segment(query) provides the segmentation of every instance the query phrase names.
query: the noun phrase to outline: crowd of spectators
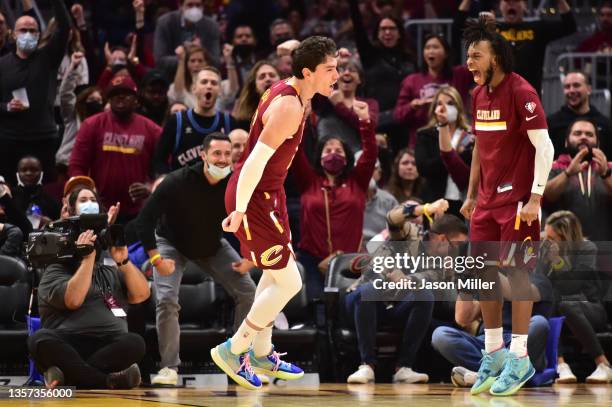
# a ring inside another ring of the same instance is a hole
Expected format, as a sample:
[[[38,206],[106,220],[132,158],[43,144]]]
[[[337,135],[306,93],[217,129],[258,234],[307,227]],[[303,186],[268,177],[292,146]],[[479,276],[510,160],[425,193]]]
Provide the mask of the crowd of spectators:
[[[125,225],[128,245],[141,241],[150,255],[186,247],[176,268],[190,258],[213,274],[240,273],[240,278],[223,278],[229,291],[243,285],[250,294],[254,286],[242,278],[249,261],[237,257],[237,240],[186,216],[207,217],[216,188],[198,189],[199,174],[218,160],[207,154],[211,139],[224,143],[229,165],[240,160],[260,97],[273,83],[291,76],[291,50],[307,35],[332,36],[338,45],[338,85],[329,98],[315,95],[307,109],[303,142],[286,183],[292,231],[298,261],[304,266],[309,301],[315,301],[322,296],[323,277],[332,256],[363,251],[369,239],[422,237],[430,228],[437,237],[466,240],[468,232],[459,211],[466,192],[474,138],[471,129],[471,92],[474,80],[461,58],[459,37],[467,19],[481,15],[499,19],[499,31],[513,46],[516,70],[541,92],[545,49],[550,42],[576,33],[576,14],[566,0],[555,1],[556,18],[537,19],[525,0],[476,1],[310,0],[261,1],[147,0],[120,1],[50,0],[35,7],[31,0],[22,0],[15,10],[0,10],[0,254],[23,258],[22,244],[29,233],[65,216],[108,211],[110,221]],[[561,84],[565,98],[563,106],[547,118],[556,158],[543,198],[544,216],[550,215],[545,236],[553,240],[594,241],[587,247],[604,252],[612,236],[612,124],[609,111],[600,111],[589,101],[593,86],[588,73],[578,70],[564,73]],[[74,276],[88,276],[100,267],[95,252],[79,267],[55,268],[41,284],[43,331],[31,340],[31,349],[40,367],[49,370],[63,354],[76,362],[65,374],[75,378],[87,371],[90,387],[129,387],[135,380],[130,366],[143,351],[139,342],[128,345],[127,327],[110,323],[86,355],[74,353],[81,340],[51,332],[64,324],[65,312],[92,303],[92,313],[99,305],[87,286],[75,288]],[[436,330],[432,345],[456,365],[476,369],[478,332],[469,335],[461,330],[479,318],[478,305],[458,303],[453,317],[459,328]],[[579,300],[597,304],[580,310],[561,301],[553,312],[568,317],[568,323],[598,365],[610,365],[593,335],[611,321],[593,320],[603,301],[592,290]],[[374,381],[373,338],[362,324],[388,312],[361,301],[362,285],[346,301],[359,332],[362,365],[351,381]],[[612,2],[603,0],[596,10],[597,31],[573,47],[581,52],[612,53]],[[123,264],[120,272],[106,270],[117,295],[137,304],[150,296],[130,265]],[[178,273],[158,293],[158,312],[171,324],[162,329],[164,346],[176,337]],[[389,314],[402,320],[404,332],[430,320],[433,311],[425,299],[416,308],[408,297]],[[413,371],[414,353],[424,338],[406,337],[398,365],[397,381],[426,381],[427,377]],[[424,18],[452,18],[452,40],[439,33],[434,23],[418,45],[413,32],[404,28],[407,21]],[[167,232],[163,225],[175,223],[206,236],[201,240],[208,249],[196,254],[186,237]],[[567,295],[556,267],[564,253],[544,259],[542,266],[559,298]],[[90,191],[97,210],[69,200],[77,184]],[[593,255],[592,274],[612,276],[611,257]],[[400,206],[412,226],[394,226],[389,214]],[[223,271],[214,261],[221,247],[236,265]],[[178,348],[165,349],[165,366],[179,368]],[[120,350],[134,355],[131,360],[103,360],[102,355]],[[562,221],[581,231],[571,238],[556,229]],[[530,344],[530,355],[542,353],[541,343]],[[111,255],[119,267],[125,254],[115,250]],[[534,331],[539,331],[538,316],[550,314],[534,312]],[[241,308],[250,301],[231,294]],[[64,304],[72,289],[79,300]],[[562,362],[564,379],[574,373]],[[432,228],[444,211],[449,218]],[[159,178],[177,170],[166,184]],[[94,242],[91,236],[80,236],[84,243]],[[532,282],[541,291],[547,291],[540,282]],[[55,358],[40,355],[55,352]]]

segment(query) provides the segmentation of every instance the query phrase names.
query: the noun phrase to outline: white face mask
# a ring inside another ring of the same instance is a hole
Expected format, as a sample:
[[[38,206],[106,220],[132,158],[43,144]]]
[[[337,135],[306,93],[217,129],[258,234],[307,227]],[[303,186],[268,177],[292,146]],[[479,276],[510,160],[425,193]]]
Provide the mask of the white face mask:
[[[369,190],[371,190],[375,191],[377,188],[377,184],[373,177],[371,178],[369,182],[369,187],[368,185]]]
[[[89,201],[85,201],[87,202],[82,202],[78,203],[79,214],[99,214],[99,205],[97,202]]]
[[[448,122],[450,123],[454,123],[457,121],[458,115],[458,111],[455,105],[446,105],[447,117]]]
[[[18,185],[23,187],[25,186],[23,182],[20,177],[19,173],[17,172],[16,174],[15,172]],[[37,185],[42,185],[42,181],[44,173],[44,171],[41,171],[41,172]],[[4,180],[2,177],[2,181],[4,182]]]
[[[203,16],[203,12],[201,8],[199,7],[192,7],[185,10],[184,10],[183,14],[186,20],[192,23],[196,23],[201,20]]]
[[[219,180],[223,179],[229,175],[231,171],[231,167],[232,166],[228,165],[224,167],[219,167],[212,164],[208,164],[207,167],[208,172],[211,177],[217,180]]]

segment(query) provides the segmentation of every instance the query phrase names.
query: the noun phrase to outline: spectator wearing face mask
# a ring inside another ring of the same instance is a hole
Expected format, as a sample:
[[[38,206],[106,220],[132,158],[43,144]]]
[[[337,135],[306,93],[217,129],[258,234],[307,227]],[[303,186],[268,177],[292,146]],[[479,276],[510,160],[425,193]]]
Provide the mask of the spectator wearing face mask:
[[[210,54],[215,65],[217,65],[220,57],[220,31],[216,22],[211,18],[203,15],[203,0],[179,0],[180,6],[179,10],[167,13],[160,17],[156,24],[154,44],[154,54],[157,67],[172,76],[178,63],[175,51],[179,46],[188,47],[194,45],[201,46]]]
[[[89,229],[80,235],[75,243],[80,246],[93,246],[89,254],[49,265],[42,275],[38,290],[38,301],[42,328],[28,338],[28,350],[39,371],[44,372],[45,384],[50,387],[67,385],[85,389],[104,388],[132,388],[138,386],[141,380],[140,371],[137,364],[145,354],[145,343],[139,335],[128,332],[125,310],[129,304],[140,304],[151,296],[148,283],[140,270],[129,260],[127,246],[111,247],[109,253],[117,267],[102,264],[99,247],[95,244],[97,236]],[[69,199],[70,216],[103,212],[97,194],[88,188],[74,190]]]
[[[119,218],[122,223],[135,217],[140,209],[143,201],[149,194],[146,184],[150,179],[150,173],[155,146],[163,129],[150,120],[136,113],[137,101],[137,87],[127,75],[113,79],[106,95],[110,105],[110,110],[89,118],[81,124],[70,159],[69,176],[89,175],[94,181],[106,207],[110,207],[119,201],[121,205],[121,212]]]
[[[41,228],[51,221],[58,218],[60,214],[60,203],[46,193],[43,189],[42,181],[44,174],[40,160],[32,156],[25,156],[18,162],[16,175],[17,179],[17,184],[12,191],[15,205],[19,211],[27,215],[34,229]]]
[[[258,59],[256,53],[257,40],[253,31],[252,27],[246,24],[240,24],[234,28],[233,32],[232,43],[233,48],[232,55],[232,62],[235,64],[238,75],[239,83],[243,84],[246,78]],[[228,68],[226,62],[226,69]]]
[[[449,208],[448,213],[462,218],[459,212],[467,190],[467,181],[469,177],[469,170],[474,142],[474,137],[470,132],[461,97],[455,88],[447,86],[439,89],[434,96],[429,109],[429,119],[427,126],[417,131],[416,152],[415,150],[417,168],[420,174],[428,180],[428,188],[424,189],[422,198],[426,201],[430,201],[443,198],[449,202]],[[448,169],[449,162],[458,158],[461,162],[464,172],[467,176],[458,178],[456,172]]]
[[[255,285],[248,273],[253,263],[241,258],[223,237],[221,223],[226,215],[224,200],[227,183],[231,169],[231,144],[229,138],[221,133],[215,132],[205,137],[196,163],[179,169],[167,175],[147,201],[137,220],[138,235],[154,267],[154,283],[157,295],[157,328],[162,369],[152,380],[153,384],[177,385],[177,369],[180,364],[179,353],[180,336],[179,319],[179,288],[187,261],[191,260],[220,283],[234,300],[236,308],[233,329],[237,329],[251,307],[255,293]]]
[[[286,20],[282,18],[278,18],[273,21],[270,25],[270,31],[269,38],[271,49],[269,50],[270,52],[268,59],[272,59],[273,55],[275,55],[277,51],[277,47],[287,41],[290,40],[296,39],[296,36],[290,23]]]
[[[309,299],[319,298],[323,288],[323,274],[330,258],[340,252],[358,252],[361,246],[364,214],[369,183],[374,171],[377,154],[374,127],[369,117],[367,103],[359,101],[353,101],[353,110],[358,114],[363,152],[355,165],[352,151],[349,146],[338,137],[333,136],[320,140],[317,147],[316,160],[314,167],[309,163],[302,146],[296,155],[292,168],[294,181],[301,194],[300,235],[298,258],[306,270],[306,286]]]
[[[157,174],[166,173],[192,164],[198,161],[203,139],[209,134],[220,131],[227,134],[236,126],[230,114],[221,112],[216,109],[216,102],[220,89],[220,73],[216,68],[208,66],[204,68],[197,74],[192,89],[196,101],[195,108],[176,113],[167,120],[166,124],[155,153],[155,170]]]
[[[79,77],[79,73],[76,68],[81,64],[84,59],[83,54],[79,52],[75,52],[71,57],[71,63],[60,85],[59,91],[60,103],[60,111],[64,125],[64,132],[61,144],[55,156],[57,164],[68,165],[70,157],[81,122],[87,118],[103,111],[103,100],[102,95],[98,88],[85,85],[78,87]]]
[[[62,0],[51,1],[57,25],[57,29],[44,48],[38,48],[40,33],[39,26],[35,19],[29,16],[22,16],[16,21],[13,36],[16,42],[16,51],[0,58],[0,141],[0,174],[4,174],[11,184],[14,180],[13,173],[18,159],[28,154],[38,157],[49,180],[54,180],[54,156],[57,145],[57,127],[54,116],[53,105],[57,89],[57,73],[67,45],[70,26],[70,17]]]

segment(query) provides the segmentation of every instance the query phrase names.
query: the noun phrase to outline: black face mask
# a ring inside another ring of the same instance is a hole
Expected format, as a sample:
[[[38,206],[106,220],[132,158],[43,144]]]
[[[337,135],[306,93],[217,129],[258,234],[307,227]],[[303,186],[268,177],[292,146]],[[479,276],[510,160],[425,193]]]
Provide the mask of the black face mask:
[[[85,103],[86,117],[89,117],[95,114],[100,113],[103,111],[104,106],[102,102],[98,101],[90,101]]]
[[[247,57],[253,52],[254,48],[254,46],[250,44],[240,44],[234,46],[234,54],[241,57]]]
[[[277,38],[277,39],[274,44],[274,47],[277,47],[284,42],[292,39],[291,36],[284,36]]]

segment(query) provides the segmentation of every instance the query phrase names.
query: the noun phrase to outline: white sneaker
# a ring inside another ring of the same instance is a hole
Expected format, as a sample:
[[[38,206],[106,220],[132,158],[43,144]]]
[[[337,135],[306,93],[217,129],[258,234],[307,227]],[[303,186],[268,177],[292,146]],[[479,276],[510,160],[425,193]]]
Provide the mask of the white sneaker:
[[[427,383],[429,378],[427,374],[419,373],[414,371],[408,367],[401,367],[393,376],[393,383]]]
[[[607,383],[612,382],[612,367],[603,363],[600,363],[592,374],[586,378],[586,383],[594,383],[596,384],[601,383]]]
[[[267,375],[263,374],[256,374],[257,376],[260,380],[262,384],[263,385],[267,385],[270,383],[270,379]]]
[[[557,367],[557,372],[559,376],[556,380],[555,382],[558,383],[562,384],[567,383],[574,383],[578,382],[576,377],[567,363],[560,363]]]
[[[161,385],[172,385],[176,386],[178,381],[178,375],[176,371],[167,367],[163,367],[158,373],[151,381],[152,384]]]
[[[375,381],[375,376],[374,371],[368,364],[363,364],[359,366],[358,370],[349,376],[347,380],[347,383],[361,384],[372,383]]]
[[[457,366],[452,369],[451,376],[451,380],[455,387],[471,387],[475,383],[478,376],[477,372],[472,371],[464,367],[460,366]]]

